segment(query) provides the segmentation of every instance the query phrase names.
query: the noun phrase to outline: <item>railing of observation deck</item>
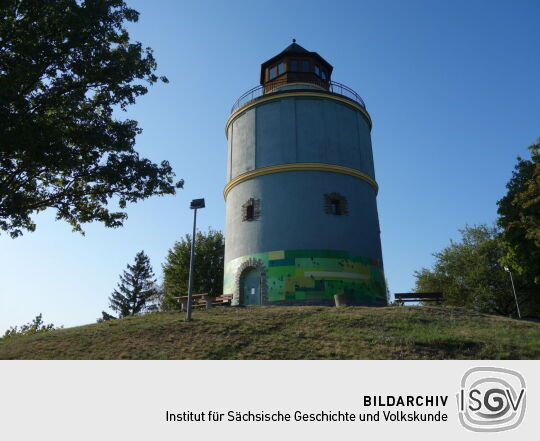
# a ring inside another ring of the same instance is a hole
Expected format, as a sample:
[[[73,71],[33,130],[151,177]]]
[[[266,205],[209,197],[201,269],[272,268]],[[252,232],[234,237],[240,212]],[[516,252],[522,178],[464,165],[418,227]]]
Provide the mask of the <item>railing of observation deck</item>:
[[[280,92],[282,88],[288,85],[294,86],[294,83],[283,81],[278,81],[265,85],[260,85],[249,90],[242,95],[232,106],[231,113],[233,113],[242,107],[263,96],[273,93]],[[345,97],[359,104],[364,108],[366,107],[363,100],[354,90],[343,84],[333,81],[325,82],[321,81],[302,81],[302,83],[312,84],[322,88],[327,92],[337,94]],[[289,91],[293,89],[286,89]],[[283,90],[284,93],[287,90]]]

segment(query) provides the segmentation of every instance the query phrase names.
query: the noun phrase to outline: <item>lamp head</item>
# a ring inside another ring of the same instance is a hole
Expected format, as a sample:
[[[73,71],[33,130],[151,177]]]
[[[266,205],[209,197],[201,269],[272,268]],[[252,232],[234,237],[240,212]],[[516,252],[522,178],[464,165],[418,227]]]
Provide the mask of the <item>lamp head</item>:
[[[192,200],[190,205],[190,209],[196,209],[205,208],[205,202],[204,198],[199,198],[201,199],[196,199]]]

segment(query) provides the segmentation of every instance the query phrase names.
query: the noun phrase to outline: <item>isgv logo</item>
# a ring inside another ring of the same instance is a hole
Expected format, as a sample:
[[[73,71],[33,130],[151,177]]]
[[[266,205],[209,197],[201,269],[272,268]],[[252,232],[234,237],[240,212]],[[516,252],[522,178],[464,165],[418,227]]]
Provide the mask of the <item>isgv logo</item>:
[[[485,367],[476,367],[467,371],[462,379],[460,392],[457,396],[459,417],[460,422],[466,429],[477,432],[498,432],[513,429],[521,423],[524,417],[526,406],[526,388],[523,376],[517,372],[505,368]]]

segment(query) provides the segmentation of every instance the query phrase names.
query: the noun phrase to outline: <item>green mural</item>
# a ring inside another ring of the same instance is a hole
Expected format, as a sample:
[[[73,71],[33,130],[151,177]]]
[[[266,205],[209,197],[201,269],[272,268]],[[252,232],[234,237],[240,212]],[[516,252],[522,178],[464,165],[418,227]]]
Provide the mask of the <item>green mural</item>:
[[[346,294],[348,299],[366,303],[386,301],[386,292],[384,276],[380,263],[373,259],[351,255],[345,251],[325,250],[283,250],[263,253],[257,253],[235,259],[225,264],[224,293],[231,294],[235,292],[235,277],[240,266],[248,259],[257,259],[263,264],[267,272],[267,294],[269,302],[284,300],[315,300],[319,299],[332,300],[335,294]]]

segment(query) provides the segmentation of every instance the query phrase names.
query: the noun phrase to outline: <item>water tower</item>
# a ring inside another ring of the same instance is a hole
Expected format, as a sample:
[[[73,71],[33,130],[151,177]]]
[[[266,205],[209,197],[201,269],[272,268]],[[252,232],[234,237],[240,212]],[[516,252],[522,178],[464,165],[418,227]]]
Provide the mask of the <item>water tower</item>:
[[[234,105],[226,124],[226,134],[228,142],[227,183],[224,189],[226,204],[226,230],[224,294],[234,294],[233,305],[333,305],[335,294],[344,294],[349,305],[385,305],[386,297],[376,199],[378,188],[375,178],[370,134],[372,123],[363,101],[353,90],[332,80],[333,67],[316,52],[309,52],[294,41],[287,48],[261,65],[260,85],[241,96]]]

